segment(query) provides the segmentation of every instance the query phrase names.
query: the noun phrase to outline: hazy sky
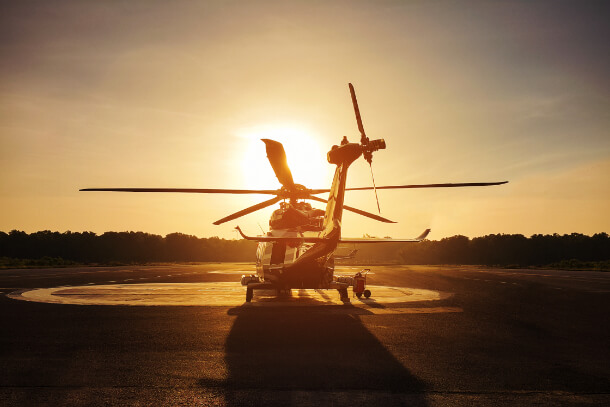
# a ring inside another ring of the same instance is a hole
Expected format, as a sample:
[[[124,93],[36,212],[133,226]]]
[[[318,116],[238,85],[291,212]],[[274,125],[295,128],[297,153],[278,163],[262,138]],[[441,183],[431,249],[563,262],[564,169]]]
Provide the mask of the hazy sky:
[[[390,226],[349,213],[344,216],[344,235],[416,236],[430,226],[432,240],[461,233],[472,237],[492,233],[593,233],[610,230],[610,3],[603,1],[147,1],[38,1],[2,2],[0,15],[0,230],[142,231],[164,235],[173,232],[232,238],[235,224],[254,235],[267,226],[272,207],[217,227],[212,222],[269,196],[95,193],[77,192],[80,187],[110,187],[278,188],[259,138],[268,137],[284,142],[295,180],[311,188],[329,187],[333,169],[325,160],[325,152],[345,135],[357,142],[358,134],[347,84],[354,83],[367,135],[386,140],[388,149],[375,154],[373,165],[377,185],[510,180],[508,185],[484,188],[379,191],[382,215],[399,222]],[[373,191],[350,192],[345,203],[375,213],[376,207]],[[351,168],[348,186],[370,186],[369,167],[362,159]]]

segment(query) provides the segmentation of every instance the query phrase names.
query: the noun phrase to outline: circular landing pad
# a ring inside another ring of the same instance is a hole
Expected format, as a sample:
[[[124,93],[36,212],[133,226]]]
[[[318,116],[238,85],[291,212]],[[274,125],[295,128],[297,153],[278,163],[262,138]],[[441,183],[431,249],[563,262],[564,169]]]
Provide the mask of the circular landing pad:
[[[16,292],[9,294],[10,298],[29,301],[49,303],[83,305],[175,306],[231,306],[266,307],[343,305],[336,290],[310,289],[292,289],[290,295],[277,296],[275,290],[256,290],[252,303],[245,303],[246,288],[235,282],[207,282],[205,283],[161,283],[98,285],[47,288]],[[387,308],[389,304],[397,305],[403,303],[440,300],[449,297],[450,294],[430,290],[396,287],[368,285],[373,294],[370,299],[351,297],[351,307],[360,307],[376,313],[399,312],[458,312],[462,310],[454,307],[422,308]]]

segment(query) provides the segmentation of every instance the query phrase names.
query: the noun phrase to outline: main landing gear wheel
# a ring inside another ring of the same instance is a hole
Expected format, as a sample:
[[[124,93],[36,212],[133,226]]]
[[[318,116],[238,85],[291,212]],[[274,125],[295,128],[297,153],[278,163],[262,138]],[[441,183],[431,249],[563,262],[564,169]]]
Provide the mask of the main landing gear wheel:
[[[246,302],[250,303],[253,297],[253,289],[249,287],[248,286],[246,293]]]
[[[371,295],[371,291],[367,289],[365,291],[364,289],[363,295],[364,293],[364,297],[368,299]],[[359,294],[358,297],[360,297]]]
[[[362,292],[357,292],[356,294],[357,298],[361,298],[362,296]]]

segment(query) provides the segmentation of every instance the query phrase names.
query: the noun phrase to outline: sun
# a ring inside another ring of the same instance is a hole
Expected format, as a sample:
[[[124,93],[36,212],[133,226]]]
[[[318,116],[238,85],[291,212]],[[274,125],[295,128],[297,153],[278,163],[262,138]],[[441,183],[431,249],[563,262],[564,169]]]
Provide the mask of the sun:
[[[237,135],[243,140],[244,150],[242,162],[242,170],[243,180],[249,189],[275,189],[281,187],[266,156],[265,144],[260,140],[266,138],[282,143],[286,152],[287,160],[295,183],[304,185],[308,188],[326,188],[330,186],[333,168],[326,160],[326,150],[306,127],[293,124],[265,124],[242,129]]]

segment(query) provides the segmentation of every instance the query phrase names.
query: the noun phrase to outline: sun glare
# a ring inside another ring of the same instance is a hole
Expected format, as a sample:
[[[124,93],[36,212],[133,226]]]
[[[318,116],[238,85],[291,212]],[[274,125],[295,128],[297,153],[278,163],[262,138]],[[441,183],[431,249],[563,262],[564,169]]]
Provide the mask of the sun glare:
[[[260,140],[266,138],[282,143],[286,152],[287,160],[293,176],[294,182],[310,188],[322,188],[329,187],[332,176],[332,168],[326,161],[326,149],[321,146],[311,132],[301,126],[282,124],[269,124],[244,129],[238,133],[239,137],[245,140],[242,167],[243,179],[248,189],[275,189],[281,187],[266,156],[265,144]]]

